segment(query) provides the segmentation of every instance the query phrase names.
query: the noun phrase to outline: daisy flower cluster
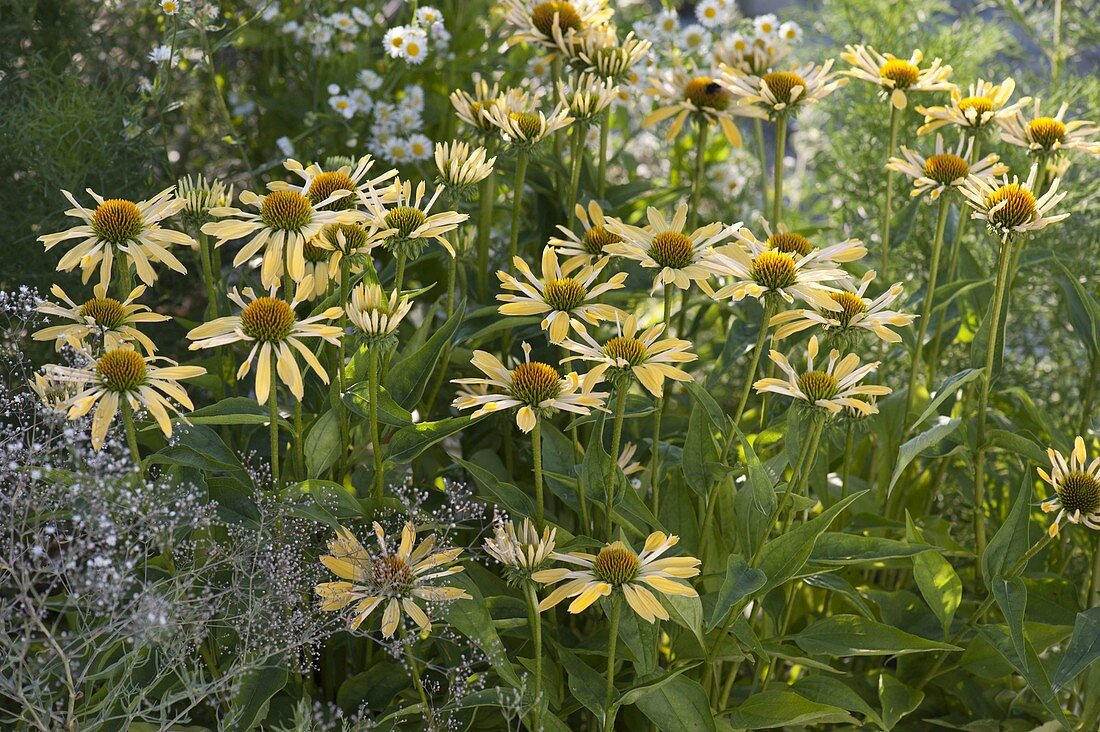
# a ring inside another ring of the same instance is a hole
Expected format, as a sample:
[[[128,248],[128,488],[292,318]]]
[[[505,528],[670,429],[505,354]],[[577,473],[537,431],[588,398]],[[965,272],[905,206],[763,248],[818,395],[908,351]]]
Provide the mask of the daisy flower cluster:
[[[423,86],[415,83],[408,84],[395,94],[392,101],[375,98],[384,83],[383,77],[368,67],[357,74],[358,85],[349,87],[332,84],[328,86],[328,104],[340,117],[353,123],[361,119],[369,119],[367,148],[376,156],[394,164],[402,164],[426,160],[432,155],[433,143],[423,132],[425,97]],[[353,136],[350,140],[353,145],[357,138]]]
[[[373,14],[364,7],[353,7],[347,12],[340,10],[327,15],[319,14],[302,17],[294,17],[285,21],[279,26],[282,33],[300,44],[307,46],[315,57],[324,58],[355,53],[360,45],[368,39],[373,30],[383,19],[380,13]],[[303,5],[289,4],[288,15]],[[279,14],[272,11],[269,21],[277,20]],[[275,11],[278,7],[276,3],[271,10]]]
[[[443,14],[437,9],[431,6],[424,5],[417,8],[410,23],[389,28],[384,35],[382,43],[385,53],[391,58],[400,59],[410,64],[419,65],[425,61],[430,51],[434,52],[445,58],[451,36],[445,27]]]

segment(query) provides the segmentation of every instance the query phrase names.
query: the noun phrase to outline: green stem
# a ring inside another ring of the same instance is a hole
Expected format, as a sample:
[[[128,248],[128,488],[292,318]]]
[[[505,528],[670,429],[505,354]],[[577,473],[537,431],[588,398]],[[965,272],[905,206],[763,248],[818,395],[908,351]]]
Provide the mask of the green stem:
[[[300,480],[310,476],[305,476],[305,466],[303,444],[304,431],[303,418],[303,410],[301,400],[295,400],[294,405],[294,426],[295,440],[294,444],[295,458],[295,467]]]
[[[628,391],[631,382],[624,379],[625,383],[617,384],[616,389],[610,459],[613,474],[605,483],[607,487],[606,504],[607,508],[606,515],[606,537],[610,541],[612,537],[613,529],[612,517],[615,498],[615,486],[618,482],[614,479],[614,467],[618,460],[621,443],[622,430],[625,414]]]
[[[600,199],[604,197],[606,189],[606,178],[609,136],[610,128],[611,107],[603,113],[600,124],[599,151],[597,174],[597,194]]]
[[[454,313],[455,305],[455,297],[457,266],[457,257],[451,257],[448,264],[447,281],[446,310],[446,319],[449,320]]]
[[[615,668],[618,633],[621,611],[621,594],[614,591],[610,600],[611,608],[609,634],[607,650],[607,662],[605,704],[606,713],[603,726],[604,732],[609,732],[614,729],[615,714],[612,708],[612,703],[615,697]]]
[[[340,460],[343,461],[347,456],[350,443],[350,428],[347,408],[343,401],[343,396],[347,391],[346,358],[346,345],[348,322],[347,310],[350,298],[351,276],[350,263],[345,255],[340,261],[340,278],[339,289],[340,307],[344,309],[340,319],[341,335],[338,347],[337,373],[340,395],[338,402],[338,412],[340,420],[340,429],[341,445]]]
[[[116,250],[114,253],[115,257],[114,267],[118,275],[118,299],[123,301],[128,298],[133,288],[133,275],[130,269],[129,261],[126,255],[120,253]]]
[[[573,137],[571,149],[571,169],[568,193],[565,213],[567,225],[571,225],[575,212],[579,188],[579,181],[583,158],[585,131],[585,125],[575,122],[573,130]]]
[[[1077,434],[1084,434],[1089,425],[1089,422],[1092,416],[1096,393],[1098,370],[1100,370],[1100,354],[1093,356],[1086,376],[1087,380],[1083,390],[1083,408],[1077,432]]]
[[[277,489],[279,485],[279,452],[280,448],[279,435],[277,391],[278,378],[277,373],[277,357],[273,349],[271,356],[270,375],[270,381],[268,399],[269,414],[270,456],[273,484]]]
[[[207,320],[211,320],[217,317],[218,310],[217,291],[215,283],[212,263],[211,246],[208,236],[200,230],[198,234],[199,250],[204,282],[208,300],[205,312]]]
[[[518,253],[518,245],[521,217],[523,192],[528,162],[527,153],[522,149],[517,149],[513,190],[512,211],[510,235],[509,256],[507,266],[510,270],[514,270],[514,260]]]
[[[541,618],[538,608],[539,603],[534,582],[528,581],[526,594],[531,622],[534,648],[534,693],[533,730],[538,731],[542,730],[541,720],[543,707],[542,690],[542,637]]]
[[[412,643],[407,643],[406,648],[406,658],[410,667],[410,673],[421,704],[421,708],[426,720],[428,730],[434,729],[433,724],[433,717],[427,694],[420,677],[420,668],[413,652]],[[406,635],[403,629],[402,636]]]
[[[657,398],[657,407],[654,415],[651,454],[650,481],[652,508],[655,517],[659,508],[659,492],[660,442],[661,422],[666,400],[664,396]],[[664,290],[663,317],[666,333],[671,333],[672,329],[671,316],[672,303],[674,288],[674,284],[666,284]],[[617,460],[617,454],[611,460]]]
[[[783,196],[783,167],[787,135],[787,116],[781,113],[775,120],[775,153],[773,181],[772,219],[771,224],[774,229],[781,223]]]
[[[140,450],[137,437],[133,414],[133,409],[129,401],[128,394],[123,393],[119,395],[128,446],[133,461],[140,476],[144,477],[144,469],[142,464]]]
[[[999,264],[994,296],[989,317],[989,329],[986,356],[980,388],[977,418],[976,453],[974,464],[974,528],[977,560],[975,570],[980,579],[981,562],[986,546],[986,535],[984,519],[985,492],[984,480],[986,429],[988,406],[994,364],[997,351],[997,343],[1000,326],[1000,317],[1009,275],[1009,266],[1012,260],[1013,241],[1007,236],[1002,239],[999,251]]]
[[[760,168],[760,177],[761,211],[767,211],[768,207],[768,194],[767,163],[766,152],[762,120],[758,118],[753,118],[753,125],[756,150]]]
[[[739,425],[747,404],[763,350],[765,346],[770,321],[777,308],[778,304],[775,298],[765,294],[762,320],[751,358],[749,367],[739,400],[733,421],[735,425]]]
[[[396,265],[394,289],[399,293],[401,292],[403,285],[406,266],[406,255],[401,253],[396,255]]]
[[[533,459],[533,465],[536,499],[536,526],[540,533],[545,525],[544,514],[544,506],[542,460],[541,429],[541,417],[536,417],[535,424],[531,431]]]
[[[705,160],[707,148],[707,136],[709,128],[706,118],[703,114],[697,114],[696,119],[697,127],[695,164],[694,177],[692,183],[692,192],[690,222],[690,227],[695,228],[699,219],[699,212],[705,167]]]
[[[886,175],[886,183],[885,200],[882,214],[881,231],[881,276],[885,278],[888,274],[893,190],[893,171],[887,168]],[[897,139],[901,117],[900,110],[891,103],[891,109],[889,139],[889,145],[886,155],[888,160],[893,155],[897,145]]]
[[[928,281],[921,313],[919,318],[917,339],[911,362],[905,406],[900,433],[904,436],[913,404],[917,375],[920,368],[922,349],[933,305],[933,296],[936,288],[942,244],[949,207],[948,196],[940,195],[939,207],[930,263]],[[933,379],[931,370],[929,370],[929,379]]]
[[[493,216],[495,184],[495,171],[489,174],[479,185],[479,212],[477,242],[477,278],[479,301],[483,303],[488,301],[488,282],[489,272],[488,257]]]
[[[377,347],[368,347],[368,372],[369,406],[368,413],[370,424],[374,469],[375,473],[372,493],[376,506],[380,506],[383,498],[383,480],[384,476],[378,416],[379,384],[379,373],[378,352]]]

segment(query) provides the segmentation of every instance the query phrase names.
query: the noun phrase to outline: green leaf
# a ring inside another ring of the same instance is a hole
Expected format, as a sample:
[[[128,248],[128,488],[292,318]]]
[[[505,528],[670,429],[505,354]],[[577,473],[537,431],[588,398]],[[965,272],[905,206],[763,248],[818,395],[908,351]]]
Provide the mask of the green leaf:
[[[426,450],[442,440],[483,418],[474,421],[467,415],[430,422],[423,422],[406,427],[397,431],[390,442],[386,454],[386,459],[396,464],[408,464]]]
[[[1031,493],[1031,482],[1029,474],[1022,479],[1022,484],[1007,518],[988,544],[982,560],[982,576],[987,588],[991,588],[993,579],[1003,577],[1005,572],[1021,557],[1025,554],[1030,546],[1029,533],[1029,520]]]
[[[341,449],[340,430],[340,421],[338,413],[334,410],[328,410],[315,421],[306,435],[303,448],[307,473],[312,476],[320,475],[329,469],[339,457]]]
[[[1065,304],[1074,332],[1089,352],[1094,355],[1100,353],[1100,302],[1081,285],[1079,278],[1068,270],[1059,258],[1054,258],[1061,270],[1057,278],[1065,297]]]
[[[703,610],[701,600],[698,596],[689,597],[674,595],[666,595],[658,593],[659,600],[669,613],[670,619],[691,632],[699,643],[701,647],[705,647],[705,640],[703,634]]]
[[[839,707],[810,700],[792,691],[773,690],[753,694],[744,702],[734,709],[730,717],[730,723],[736,728],[754,730],[801,725],[822,724],[859,724],[858,720]]]
[[[961,603],[963,588],[962,582],[952,565],[937,551],[920,553],[913,557],[914,578],[925,601],[940,621],[946,638],[956,612]],[[907,514],[907,538],[913,541],[925,541],[923,535]]]
[[[732,426],[741,442],[744,451],[747,470],[747,480],[737,492],[734,501],[737,535],[743,553],[747,555],[755,554],[769,528],[772,515],[777,509],[775,482],[770,473],[766,470],[746,438],[736,426]]]
[[[531,497],[512,484],[498,480],[494,474],[472,462],[456,459],[459,464],[469,473],[479,487],[489,492],[494,498],[497,503],[506,509],[514,516],[533,516],[535,512],[535,504]]]
[[[942,382],[933,398],[922,414],[913,422],[908,431],[912,431],[934,414],[942,403],[967,384],[979,378],[982,373],[982,369],[970,368],[959,372],[948,377]]]
[[[702,407],[705,411],[710,420],[715,427],[723,427],[729,420],[721,406],[717,402],[706,390],[702,385],[694,381],[689,381],[684,384],[687,390],[690,394],[697,405]]]
[[[937,444],[955,431],[961,422],[961,418],[953,418],[949,419],[941,417],[939,421],[927,430],[902,444],[899,450],[898,460],[895,466],[890,482],[888,492],[892,492],[895,485],[908,465],[925,450]]]
[[[466,590],[472,596],[471,600],[462,599],[441,605],[442,613],[446,621],[456,630],[471,640],[485,654],[496,673],[502,680],[516,688],[521,688],[521,682],[498,635],[480,590],[471,578],[464,573],[460,573],[447,578],[446,584]]]
[[[199,408],[187,415],[187,421],[192,424],[221,425],[267,425],[269,421],[269,412],[267,407],[259,404],[254,400],[244,397],[228,397],[214,404]],[[282,428],[290,430],[290,424],[284,419],[280,418],[279,423]]]
[[[682,469],[688,486],[699,496],[707,496],[710,481],[707,466],[708,461],[717,460],[717,450],[715,449],[711,425],[702,407],[696,403],[691,410],[684,440],[682,459]]]
[[[706,692],[699,683],[679,674],[667,682],[649,690],[634,702],[637,708],[662,731],[677,732],[715,732],[716,727]]]
[[[846,565],[906,558],[935,549],[927,544],[908,543],[886,538],[833,532],[826,532],[818,538],[810,557],[810,561],[820,564],[833,565]]]
[[[217,503],[217,514],[224,521],[243,524],[255,528],[259,527],[262,517],[252,498],[252,489],[233,476],[207,476],[205,479],[210,500]]]
[[[891,730],[904,717],[916,709],[924,699],[923,691],[911,688],[891,675],[882,673],[879,677],[879,697],[882,710],[881,714],[884,730]]]
[[[420,400],[434,370],[440,361],[440,356],[444,347],[451,339],[464,317],[465,303],[459,305],[453,314],[439,329],[435,331],[425,344],[414,352],[395,359],[388,368],[384,384],[387,391],[396,403],[407,410],[413,410]]]
[[[1073,632],[1053,680],[1053,689],[1057,691],[1074,679],[1100,656],[1100,605],[1077,614]]]
[[[864,495],[868,491],[864,490],[849,496],[835,504],[810,521],[799,525],[792,530],[764,545],[757,566],[766,576],[766,582],[756,594],[763,594],[784,583],[796,575],[810,557],[817,539],[824,533],[838,514]]]
[[[835,705],[847,711],[860,713],[882,727],[881,719],[877,711],[870,706],[861,696],[842,680],[825,674],[815,674],[799,678],[793,687],[793,691],[810,700],[825,704]]]
[[[205,425],[189,425],[178,431],[176,443],[168,446],[145,459],[150,464],[165,463],[195,468],[210,472],[230,472],[240,477],[242,481],[252,482],[236,455],[229,449],[215,431]]]
[[[1010,579],[999,577],[993,578],[991,582],[994,597],[1004,616],[1009,630],[1009,635],[1016,653],[1026,665],[1028,657],[1023,626],[1027,601],[1027,591],[1022,579],[1018,576]]]
[[[364,671],[347,678],[340,686],[337,695],[337,703],[345,712],[353,712],[365,703],[369,708],[383,709],[393,697],[407,687],[411,682],[407,671],[402,664],[389,661],[381,661],[374,663]]]
[[[600,719],[604,717],[606,711],[604,693],[606,682],[603,675],[585,663],[565,647],[555,644],[558,659],[566,671],[567,684],[574,698]]]
[[[383,386],[379,386],[378,413],[379,424],[400,428],[408,426],[413,424],[413,418],[411,413],[396,403]],[[369,382],[360,382],[350,387],[343,397],[343,401],[347,408],[364,419],[369,420]]]
[[[929,640],[903,631],[898,628],[855,615],[836,615],[812,623],[794,637],[796,644],[808,653],[840,657],[859,656],[896,655],[935,651],[962,651],[963,649],[953,645]]]
[[[1074,729],[1067,719],[1059,701],[1054,695],[1045,668],[1026,635],[1023,640],[1025,654],[1022,658],[1015,652],[1015,645],[1010,636],[1006,636],[1002,626],[982,626],[977,629],[981,635],[1021,676],[1050,714],[1062,724],[1065,730],[1070,731]]]
[[[285,665],[275,659],[267,659],[273,663],[250,672],[244,676],[233,698],[229,718],[232,722],[227,728],[238,732],[244,732],[252,729],[265,720],[270,699],[285,686],[289,678]]]
[[[750,567],[741,555],[732,555],[727,558],[725,576],[707,626],[708,631],[712,630],[722,624],[730,610],[738,603],[764,586],[767,579],[765,573],[759,569]]]
[[[335,518],[340,519],[362,518],[364,513],[361,505],[353,493],[343,485],[332,481],[313,479],[309,479],[287,488],[287,495],[296,498],[307,497]]]
[[[1041,465],[1046,464],[1049,460],[1044,448],[1032,440],[1022,434],[1005,430],[996,429],[989,432],[989,445],[1006,449],[1019,455],[1029,462]]]

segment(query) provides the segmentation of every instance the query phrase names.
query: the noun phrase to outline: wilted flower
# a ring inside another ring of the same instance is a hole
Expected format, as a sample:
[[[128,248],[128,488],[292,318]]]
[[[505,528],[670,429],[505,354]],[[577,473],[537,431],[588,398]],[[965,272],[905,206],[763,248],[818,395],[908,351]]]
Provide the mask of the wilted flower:
[[[1049,530],[1050,536],[1056,536],[1064,520],[1075,524],[1080,523],[1091,529],[1100,530],[1100,457],[1086,464],[1087,459],[1084,441],[1081,436],[1076,436],[1069,461],[1058,451],[1048,447],[1048,453],[1051,463],[1050,473],[1041,468],[1036,468],[1040,477],[1054,489],[1056,495],[1041,504],[1045,513],[1058,512]]]
[[[510,580],[517,581],[528,579],[532,573],[540,569],[550,557],[555,547],[556,529],[548,526],[543,529],[541,537],[530,518],[524,518],[518,530],[511,520],[501,522],[494,526],[494,532],[492,537],[485,539],[484,544],[486,552],[502,564]]]

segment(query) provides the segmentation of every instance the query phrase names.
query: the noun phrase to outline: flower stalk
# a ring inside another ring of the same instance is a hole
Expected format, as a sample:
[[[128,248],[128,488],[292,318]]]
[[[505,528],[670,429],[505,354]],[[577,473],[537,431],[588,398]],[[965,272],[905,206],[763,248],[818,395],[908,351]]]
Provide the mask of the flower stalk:
[[[893,187],[893,171],[888,168],[886,172],[885,198],[883,208],[880,239],[881,247],[881,271],[883,278],[888,276],[890,240],[892,215]],[[901,119],[901,112],[895,104],[890,104],[891,113],[890,117],[889,138],[887,160],[893,155],[897,145],[898,132]]]
[[[940,195],[936,227],[932,247],[927,286],[918,325],[918,331],[910,368],[905,407],[903,414],[902,434],[904,434],[910,411],[913,407],[917,375],[920,368],[923,345],[933,306],[943,240],[949,206],[948,196]],[[929,386],[932,382],[934,363],[930,363],[928,372]]]
[[[273,349],[271,356],[270,373],[270,383],[268,399],[269,413],[270,457],[273,485],[278,488],[280,473],[279,469],[280,465],[279,454],[280,447],[279,434],[277,392],[278,379],[277,370],[277,355]]]
[[[610,601],[611,608],[610,612],[609,633],[607,651],[607,660],[605,706],[606,710],[603,728],[605,732],[609,732],[614,729],[615,710],[612,705],[615,695],[615,671],[618,634],[621,612],[621,594],[613,591]]]
[[[780,114],[775,119],[775,154],[773,180],[772,226],[777,226],[781,223],[783,196],[783,168],[787,136],[788,121],[786,114]]]
[[[137,439],[136,431],[133,414],[133,409],[126,395],[122,395],[120,401],[128,447],[137,470],[140,476],[144,476],[144,469],[142,464],[139,445]]]
[[[756,376],[761,355],[764,349],[771,319],[778,307],[777,299],[770,295],[764,297],[763,315],[757,339],[753,349],[749,367],[733,420],[734,425],[739,425],[745,410]]]
[[[376,505],[381,505],[383,497],[383,480],[384,476],[378,416],[378,401],[380,397],[379,384],[379,356],[378,349],[372,346],[368,348],[368,377],[369,399],[368,417],[370,422],[371,438],[374,467],[374,477],[372,495]]]
[[[477,271],[478,293],[480,302],[488,302],[488,274],[489,270],[488,257],[490,243],[494,204],[495,180],[495,170],[479,183],[478,204],[477,256],[478,266]]]
[[[509,261],[508,265],[510,269],[514,268],[513,262],[518,253],[518,244],[522,206],[522,201],[529,155],[520,147],[517,152],[515,167],[513,190],[512,211],[509,250]]]

